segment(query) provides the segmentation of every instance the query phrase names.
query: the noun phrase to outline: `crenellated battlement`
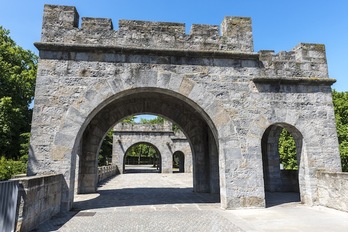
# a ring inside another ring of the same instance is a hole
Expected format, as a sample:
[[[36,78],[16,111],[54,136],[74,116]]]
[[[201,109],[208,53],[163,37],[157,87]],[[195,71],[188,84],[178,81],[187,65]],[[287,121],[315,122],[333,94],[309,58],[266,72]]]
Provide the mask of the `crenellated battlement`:
[[[271,50],[254,53],[253,48],[252,23],[251,18],[243,17],[225,17],[220,26],[216,25],[192,24],[190,34],[186,34],[186,28],[184,23],[142,21],[136,20],[118,20],[118,30],[114,30],[113,21],[107,18],[99,18],[81,17],[81,27],[79,27],[79,15],[75,7],[67,6],[45,5],[41,42],[36,44],[40,51],[65,51],[61,53],[46,53],[42,58],[48,57],[56,59],[85,59],[102,61],[125,62],[128,58],[114,54],[130,54],[163,56],[161,59],[150,59],[150,62],[166,62],[179,64],[181,63],[198,65],[207,62],[219,66],[229,66],[239,64],[232,60],[251,60],[253,66],[260,68],[260,76],[255,79],[265,80],[269,78],[275,81],[279,78],[290,78],[294,77],[315,79],[328,77],[328,72],[325,49],[325,45],[301,43],[290,51],[283,51],[276,54]],[[204,58],[211,59],[208,61],[201,60]],[[172,59],[173,56],[178,58]]]
[[[326,56],[325,46],[322,44],[317,44],[301,43],[288,52],[282,51],[276,54],[271,50],[264,50],[259,52],[260,56],[260,61],[262,61],[265,68],[265,74],[268,76],[297,77],[308,77],[323,78],[328,77],[328,69],[327,65]]]
[[[113,30],[113,24],[111,19],[82,17],[81,28],[78,28],[79,22],[79,15],[75,7],[50,5],[45,5],[41,42],[75,44],[97,45],[104,46],[148,47],[162,49],[187,49],[209,51],[214,50],[253,53],[253,45],[251,19],[239,17],[225,17],[221,25],[221,36],[219,32],[219,26],[215,25],[202,25],[196,24],[192,25],[190,34],[185,33],[185,24],[181,23],[140,21],[134,20],[119,20],[119,30]]]

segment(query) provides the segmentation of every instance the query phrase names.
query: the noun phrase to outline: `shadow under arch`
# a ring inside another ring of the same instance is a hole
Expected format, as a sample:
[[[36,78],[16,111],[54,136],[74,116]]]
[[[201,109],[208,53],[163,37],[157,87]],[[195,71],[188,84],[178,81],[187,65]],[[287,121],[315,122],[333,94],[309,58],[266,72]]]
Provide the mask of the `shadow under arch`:
[[[305,191],[306,186],[305,185],[303,176],[304,174],[304,168],[302,162],[306,155],[304,151],[303,136],[297,128],[287,123],[274,123],[266,129],[262,137],[261,143],[262,155],[264,186],[266,198],[266,207],[272,206],[284,203],[300,201],[301,191]],[[297,170],[281,170],[280,164],[279,147],[279,139],[283,129],[286,129],[292,136],[295,142],[296,150],[296,157],[299,169]]]
[[[123,173],[161,173],[162,171],[162,157],[161,153],[157,147],[153,144],[148,142],[140,141],[139,142],[132,144],[125,152],[123,156]],[[126,158],[128,152],[131,148],[141,144],[145,144],[153,148],[156,152],[156,156],[151,164],[152,166],[153,164],[153,168],[138,168],[134,170],[135,169],[132,170],[126,169],[126,163],[127,165]]]
[[[147,87],[127,90],[112,96],[99,105],[87,120],[88,124],[84,130],[80,141],[76,142],[80,144],[78,154],[80,154],[79,161],[78,193],[85,193],[96,192],[97,183],[97,154],[104,136],[108,130],[123,118],[135,114],[154,114],[162,116],[169,119],[174,122],[180,127],[187,137],[192,149],[193,154],[193,188],[195,192],[202,192],[219,193],[220,189],[219,178],[219,161],[218,152],[217,131],[212,121],[209,117],[199,105],[188,98],[176,92],[158,88],[151,88]]]

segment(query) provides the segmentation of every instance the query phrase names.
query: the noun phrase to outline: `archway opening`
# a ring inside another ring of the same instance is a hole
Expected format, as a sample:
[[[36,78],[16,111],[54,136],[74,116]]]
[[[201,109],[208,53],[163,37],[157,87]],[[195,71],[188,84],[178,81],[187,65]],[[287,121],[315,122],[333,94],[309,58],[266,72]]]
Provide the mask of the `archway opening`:
[[[192,167],[193,191],[199,193],[219,193],[220,189],[219,178],[219,166],[217,136],[217,132],[211,120],[197,104],[181,95],[167,90],[152,88],[142,88],[129,90],[113,96],[101,104],[101,107],[96,109],[91,116],[82,135],[78,152],[79,158],[78,193],[91,193],[96,191],[97,185],[97,163],[96,158],[103,140],[106,133],[125,118],[133,115],[148,114],[158,115],[176,124],[186,136],[192,152]],[[168,160],[164,161],[161,153],[162,164],[160,167],[162,173],[170,173],[172,169],[172,155],[168,156]],[[123,156],[122,159],[111,161],[119,167],[123,167]],[[170,142],[164,145],[170,147]],[[123,152],[126,152],[126,147],[120,147],[125,148]],[[163,164],[167,165],[165,168]]]
[[[114,128],[111,128],[105,135],[100,148],[99,150],[98,159],[98,165],[99,167],[111,165],[112,164],[112,160],[113,146],[114,146],[113,142]],[[132,124],[139,123],[144,124],[148,123],[153,125],[155,124],[162,123],[164,119],[156,115],[152,115],[146,114],[147,115],[140,114],[142,115],[132,115],[127,117],[123,119],[120,123],[128,123]]]
[[[264,186],[266,198],[266,207],[277,205],[284,203],[301,201],[300,200],[299,169],[302,150],[302,141],[303,139],[301,133],[294,127],[287,124],[279,123],[270,126],[265,132],[262,138],[262,156],[263,164]]]
[[[123,173],[161,173],[161,155],[158,149],[153,145],[149,143],[140,142],[131,146],[126,152],[124,159],[124,164]]]
[[[176,173],[184,173],[185,171],[185,157],[184,153],[180,151],[175,151],[173,155],[173,172]]]

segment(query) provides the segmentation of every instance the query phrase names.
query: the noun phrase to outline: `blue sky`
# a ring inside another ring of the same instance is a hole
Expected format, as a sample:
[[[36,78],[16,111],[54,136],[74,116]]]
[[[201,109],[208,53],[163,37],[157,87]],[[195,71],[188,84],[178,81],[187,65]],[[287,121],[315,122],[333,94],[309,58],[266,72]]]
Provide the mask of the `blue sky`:
[[[326,47],[330,78],[337,78],[337,82],[333,87],[339,91],[348,91],[348,0],[336,0],[332,1],[324,0],[218,0],[211,1],[203,0],[198,1],[180,0],[167,1],[163,0],[108,0],[31,0],[2,0],[0,6],[0,24],[11,31],[11,36],[20,46],[38,53],[33,43],[40,40],[42,17],[44,4],[75,5],[81,17],[95,17],[112,18],[116,30],[119,19],[131,19],[155,21],[164,21],[185,23],[188,32],[192,23],[220,25],[224,16],[242,16],[251,17],[253,21],[253,31],[255,52],[262,50],[289,51],[300,42],[317,43],[324,43]]]

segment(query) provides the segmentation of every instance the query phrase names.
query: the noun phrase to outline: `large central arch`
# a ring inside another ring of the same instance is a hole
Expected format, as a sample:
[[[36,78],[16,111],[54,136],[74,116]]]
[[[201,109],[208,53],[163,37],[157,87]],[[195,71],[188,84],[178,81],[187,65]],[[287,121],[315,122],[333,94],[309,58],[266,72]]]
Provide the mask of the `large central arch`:
[[[129,115],[145,113],[160,115],[173,121],[179,125],[187,137],[193,152],[193,189],[197,192],[204,192],[219,193],[219,180],[218,147],[214,134],[216,134],[216,127],[211,128],[212,122],[195,103],[180,95],[167,90],[156,88],[138,88],[122,92],[119,97],[115,96],[109,103],[100,109],[90,121],[83,133],[81,141],[81,148],[79,160],[79,165],[78,192],[81,193],[95,192],[97,185],[97,154],[104,136],[108,130],[114,126],[120,120]]]

